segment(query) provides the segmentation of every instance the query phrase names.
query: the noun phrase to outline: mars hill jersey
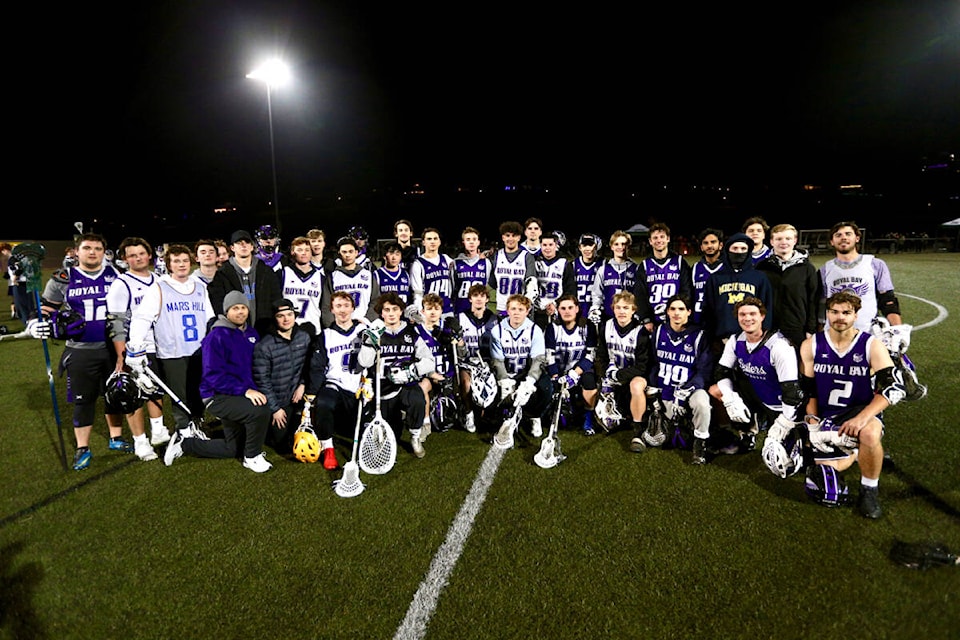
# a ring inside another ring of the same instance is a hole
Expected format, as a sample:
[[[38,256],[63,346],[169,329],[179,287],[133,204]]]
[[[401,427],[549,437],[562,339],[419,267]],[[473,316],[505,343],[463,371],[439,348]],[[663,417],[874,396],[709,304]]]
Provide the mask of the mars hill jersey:
[[[161,279],[158,283],[160,291],[160,313],[155,322],[154,333],[158,358],[173,359],[191,356],[199,349],[206,334],[208,313],[207,308],[208,300],[205,284],[195,279],[191,279],[194,288],[188,293],[183,293],[175,289],[167,282]]]
[[[600,262],[594,261],[587,265],[583,260],[581,256],[574,261],[574,272],[577,289],[577,298],[579,302],[581,315],[586,317],[589,312],[592,301],[592,285],[596,279],[596,275]]]
[[[814,366],[814,376],[817,392],[817,407],[821,418],[832,418],[854,407],[864,406],[870,403],[874,395],[870,369],[869,355],[873,336],[861,330],[846,353],[840,355],[825,332],[818,332],[813,336]]]
[[[315,327],[315,333],[319,333],[321,329],[321,312],[320,308],[323,284],[323,272],[311,265],[307,272],[303,272],[299,269],[291,266],[284,266],[281,273],[281,287],[282,297],[293,302],[297,315],[297,324],[310,323]]]

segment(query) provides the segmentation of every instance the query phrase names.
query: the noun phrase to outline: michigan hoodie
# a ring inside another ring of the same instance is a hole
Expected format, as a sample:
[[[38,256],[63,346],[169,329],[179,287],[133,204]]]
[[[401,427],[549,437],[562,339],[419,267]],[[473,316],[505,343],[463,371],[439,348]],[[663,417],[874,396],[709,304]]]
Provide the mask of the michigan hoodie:
[[[740,332],[734,308],[736,303],[746,297],[755,297],[760,299],[766,308],[766,316],[763,323],[763,328],[768,329],[772,326],[774,298],[771,283],[765,274],[755,268],[750,255],[751,240],[745,233],[735,233],[725,241],[722,254],[725,267],[710,277],[705,284],[704,307],[701,319],[706,333],[714,339],[723,339]],[[735,254],[732,260],[728,248],[739,241],[747,244],[748,250],[745,254]]]

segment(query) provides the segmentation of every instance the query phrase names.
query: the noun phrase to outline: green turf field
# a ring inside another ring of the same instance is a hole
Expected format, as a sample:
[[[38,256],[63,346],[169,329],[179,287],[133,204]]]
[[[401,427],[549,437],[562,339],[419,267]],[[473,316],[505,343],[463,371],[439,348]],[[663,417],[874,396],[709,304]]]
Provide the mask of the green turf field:
[[[960,638],[960,568],[913,571],[895,565],[886,557],[894,540],[939,541],[960,549],[960,254],[887,255],[907,321],[917,326],[909,351],[930,391],[926,399],[887,410],[885,445],[896,466],[881,477],[882,520],[868,521],[849,509],[826,509],[807,500],[800,477],[778,480],[763,466],[759,452],[715,458],[707,467],[691,467],[688,452],[652,450],[640,455],[628,453],[629,432],[586,438],[572,431],[560,432],[567,461],[548,471],[532,463],[538,443],[523,440],[501,456],[489,443],[490,433],[455,431],[429,436],[423,460],[413,458],[405,437],[396,467],[386,476],[361,476],[367,488],[358,498],[338,498],[329,484],[339,473],[282,459],[268,451],[275,469],[260,477],[235,462],[181,458],[171,467],[108,451],[102,415],[94,427],[92,467],[83,472],[63,472],[42,344],[32,339],[0,343],[3,360],[0,389],[0,638],[694,638]],[[66,403],[64,379],[56,378],[60,414],[72,456],[71,407]],[[855,466],[846,475],[854,490],[860,479]],[[338,456],[346,460],[351,443],[340,442]],[[51,342],[55,361],[62,347]]]

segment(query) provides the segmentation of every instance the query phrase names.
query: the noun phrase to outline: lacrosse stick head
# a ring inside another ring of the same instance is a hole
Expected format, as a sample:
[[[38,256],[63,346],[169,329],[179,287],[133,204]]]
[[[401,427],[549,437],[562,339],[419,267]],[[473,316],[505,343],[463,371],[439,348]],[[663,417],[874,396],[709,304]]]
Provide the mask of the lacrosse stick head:
[[[354,497],[362,493],[365,488],[359,476],[359,468],[356,462],[352,460],[344,464],[342,477],[339,480],[335,481],[334,488],[336,494],[341,497]]]
[[[294,435],[293,442],[293,453],[297,460],[303,463],[315,463],[319,460],[321,452],[321,446],[318,438],[314,430],[308,425],[301,424]]]
[[[602,427],[608,433],[621,423],[623,417],[617,405],[614,393],[601,394],[600,399],[594,411],[599,423]]]
[[[44,245],[39,243],[19,243],[11,250],[11,257],[17,260],[21,270],[20,276],[27,284],[27,291],[34,292],[38,292],[42,291],[42,261],[46,252]]]
[[[555,467],[559,461],[555,453],[555,443],[553,437],[547,437],[542,440],[540,449],[534,457],[534,462],[543,469],[547,469]]]
[[[475,405],[484,408],[490,407],[499,392],[495,375],[488,365],[481,361],[480,364],[470,366],[471,379],[470,386],[471,396]]]
[[[667,440],[669,430],[671,423],[660,403],[654,403],[647,418],[647,424],[645,429],[642,434],[642,439],[647,446],[654,447],[662,447]]]
[[[514,445],[514,434],[519,424],[520,418],[522,414],[522,407],[517,407],[504,421],[498,432],[494,435],[493,442],[494,446],[503,449],[511,449]]]
[[[397,442],[392,427],[378,415],[366,426],[359,444],[359,466],[366,473],[374,475],[381,475],[390,471],[395,464],[397,451]]]

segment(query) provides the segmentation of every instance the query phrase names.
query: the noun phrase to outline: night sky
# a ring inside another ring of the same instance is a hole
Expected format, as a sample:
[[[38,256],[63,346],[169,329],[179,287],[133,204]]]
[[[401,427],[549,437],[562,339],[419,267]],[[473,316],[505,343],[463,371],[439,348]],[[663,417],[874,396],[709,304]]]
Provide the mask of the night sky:
[[[47,232],[50,218],[69,221],[207,212],[226,201],[269,212],[272,187],[266,88],[244,76],[266,57],[279,54],[292,66],[293,83],[272,93],[276,164],[281,208],[345,193],[404,188],[416,182],[433,189],[532,183],[562,190],[591,185],[625,191],[660,182],[791,183],[868,180],[894,167],[916,167],[923,156],[960,150],[960,3],[943,1],[806,3],[758,11],[717,6],[701,9],[684,2],[669,10],[636,4],[626,8],[548,5],[552,10],[517,9],[518,4],[476,3],[455,6],[397,3],[373,11],[369,2],[280,2],[168,2],[117,11],[86,4],[67,9],[35,8],[22,24],[30,35],[32,63],[14,70],[13,98],[23,113],[8,126],[25,159],[18,171],[25,206],[41,205],[47,216],[18,217],[24,233]]]

